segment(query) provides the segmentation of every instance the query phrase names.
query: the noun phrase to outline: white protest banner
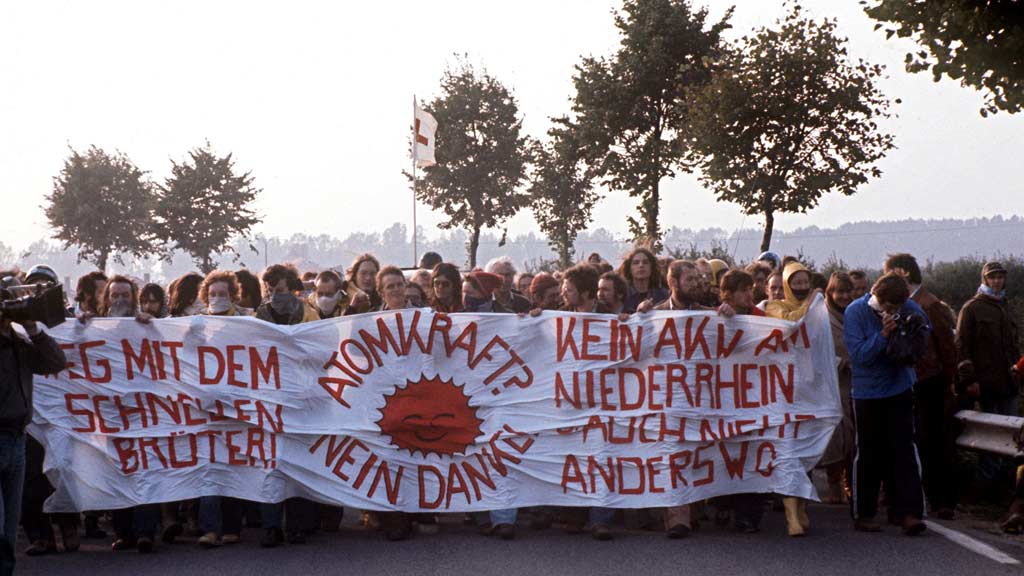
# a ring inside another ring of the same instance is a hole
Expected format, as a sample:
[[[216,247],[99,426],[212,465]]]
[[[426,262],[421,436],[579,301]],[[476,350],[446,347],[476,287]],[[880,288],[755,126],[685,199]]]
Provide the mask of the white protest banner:
[[[108,509],[217,494],[271,503],[294,496],[374,510],[471,511],[538,505],[648,507],[681,504],[728,493],[767,492],[817,498],[805,472],[818,461],[841,415],[831,331],[820,295],[799,324],[751,316],[723,318],[711,313],[658,312],[634,316],[627,323],[607,315],[547,313],[535,318],[490,314],[435,314],[426,309],[383,312],[289,326],[276,326],[251,318],[186,317],[141,324],[131,319],[93,319],[86,325],[69,321],[51,331],[67,354],[69,368],[56,376],[36,378],[35,417],[29,431],[47,447],[45,468],[57,491],[46,504],[49,511]]]

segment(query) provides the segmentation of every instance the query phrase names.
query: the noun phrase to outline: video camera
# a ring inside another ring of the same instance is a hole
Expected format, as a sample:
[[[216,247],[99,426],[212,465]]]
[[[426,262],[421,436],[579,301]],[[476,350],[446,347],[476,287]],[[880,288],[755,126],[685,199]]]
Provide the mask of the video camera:
[[[19,324],[28,321],[35,321],[43,324],[50,328],[65,322],[65,311],[62,285],[58,283],[45,282],[23,285],[18,285],[16,278],[8,276],[0,280],[0,319],[7,319]]]

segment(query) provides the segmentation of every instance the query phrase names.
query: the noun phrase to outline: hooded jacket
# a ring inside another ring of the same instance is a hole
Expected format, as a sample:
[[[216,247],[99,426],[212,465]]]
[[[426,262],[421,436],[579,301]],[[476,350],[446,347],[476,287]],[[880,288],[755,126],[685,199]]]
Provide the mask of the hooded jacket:
[[[784,299],[768,301],[765,308],[766,316],[792,321],[798,321],[805,315],[813,298],[805,297],[802,301],[796,298],[790,286],[790,281],[794,274],[802,271],[810,275],[810,271],[802,264],[796,261],[788,263],[783,272]]]

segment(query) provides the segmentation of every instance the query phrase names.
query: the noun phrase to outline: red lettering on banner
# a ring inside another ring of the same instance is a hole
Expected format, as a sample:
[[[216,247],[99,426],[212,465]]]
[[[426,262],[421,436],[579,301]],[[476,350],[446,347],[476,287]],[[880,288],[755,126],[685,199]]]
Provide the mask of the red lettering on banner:
[[[748,442],[744,442],[740,443],[740,451],[739,456],[734,459],[728,449],[725,442],[719,444],[720,449],[728,476],[733,479],[738,478],[742,481],[748,448]]]
[[[440,471],[437,467],[426,464],[420,464],[417,469],[419,490],[419,507],[427,509],[438,509],[445,496],[445,481]],[[429,473],[435,477],[438,487],[438,492],[436,496],[433,500],[427,500],[425,491],[426,487],[426,480],[425,473]]]
[[[696,330],[693,330],[694,316],[687,317],[685,328],[685,359],[690,360],[699,348],[702,354],[699,358],[710,359],[710,354],[704,331],[710,320],[710,316],[703,316]]]
[[[92,410],[76,408],[71,403],[76,400],[83,400],[88,401],[90,397],[86,394],[81,394],[65,393],[65,405],[69,413],[75,416],[83,416],[87,418],[88,422],[88,426],[71,428],[73,432],[79,432],[90,433],[96,431],[96,421]]]
[[[137,367],[139,372],[144,372],[148,366],[150,374],[150,380],[157,381],[157,374],[156,365],[149,339],[143,338],[141,341],[140,351],[137,355],[127,339],[122,339],[121,344],[125,360],[126,376],[129,381],[133,380],[135,376],[133,366]]]
[[[744,333],[742,329],[735,330],[732,338],[727,344],[725,341],[726,326],[722,323],[717,324],[718,332],[716,358],[729,358],[738,345]]]
[[[709,460],[701,461],[702,451],[712,448],[715,443],[711,443],[697,447],[694,452],[693,465],[693,470],[695,471],[701,468],[706,468],[706,473],[704,477],[694,481],[693,486],[697,487],[709,484],[714,481],[714,460]]]
[[[604,319],[588,318],[582,318],[582,346],[580,358],[584,360],[592,360],[596,361],[609,359],[606,354],[598,354],[591,351],[591,346],[601,342],[600,336],[591,333],[591,327],[595,324],[603,324],[608,321]]]
[[[104,346],[107,341],[99,340],[83,342],[78,345],[81,365],[84,371],[84,379],[91,383],[107,383],[111,381],[111,368],[108,360],[102,358],[96,361],[95,365],[99,367],[102,371],[100,375],[93,374],[92,367],[88,355],[88,350],[92,348]]]
[[[769,441],[764,441],[759,444],[757,451],[755,470],[764,477],[768,477],[771,476],[773,469],[773,464],[776,457],[776,450],[774,444]],[[766,451],[769,454],[766,466],[763,466],[763,458]]]
[[[617,460],[617,469],[620,482],[620,493],[626,495],[639,495],[644,493],[646,483],[645,482],[644,467],[642,459],[634,457],[619,457]],[[623,469],[623,462],[631,463],[637,469],[639,482],[637,486],[628,488],[625,485],[625,475]]]
[[[580,360],[580,353],[575,341],[573,334],[577,318],[560,316],[556,318],[556,358],[558,362],[562,362],[570,349],[572,352],[572,360]],[[563,321],[567,323],[567,327],[563,328]]]
[[[225,372],[224,358],[220,351],[216,348],[211,346],[197,346],[198,360],[198,367],[201,385],[211,385],[219,383],[223,377]],[[216,368],[213,376],[209,376],[207,370],[207,355],[212,355],[216,362]]]
[[[386,325],[384,318],[378,318],[376,322],[378,333],[376,339],[365,329],[359,330],[359,334],[365,343],[378,368],[384,364],[380,354],[396,353],[397,354],[400,350],[399,346],[391,332]]]

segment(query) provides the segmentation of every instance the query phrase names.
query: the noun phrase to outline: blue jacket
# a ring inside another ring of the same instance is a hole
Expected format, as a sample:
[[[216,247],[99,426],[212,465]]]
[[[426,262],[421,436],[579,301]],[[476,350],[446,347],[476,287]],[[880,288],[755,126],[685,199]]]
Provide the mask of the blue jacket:
[[[843,334],[849,354],[852,373],[852,397],[856,399],[874,399],[891,397],[902,393],[913,386],[916,376],[914,366],[896,364],[886,356],[887,338],[883,337],[881,316],[868,305],[870,293],[850,303],[845,312]],[[924,312],[917,303],[909,299],[900,309],[900,315],[917,314],[927,318]]]

